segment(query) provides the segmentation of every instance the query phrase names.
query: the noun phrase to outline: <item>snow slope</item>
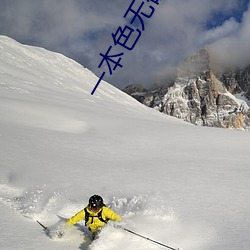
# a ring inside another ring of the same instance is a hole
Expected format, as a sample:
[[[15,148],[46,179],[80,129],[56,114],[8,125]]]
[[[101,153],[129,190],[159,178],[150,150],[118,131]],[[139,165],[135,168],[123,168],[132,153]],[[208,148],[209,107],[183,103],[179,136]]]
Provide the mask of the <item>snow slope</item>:
[[[113,209],[123,217],[122,226],[172,247],[180,247],[186,250],[209,250],[216,249],[225,250],[250,250],[250,200],[250,182],[249,149],[250,136],[248,132],[197,127],[164,115],[146,107],[107,83],[102,81],[94,95],[90,94],[98,79],[95,75],[75,62],[61,55],[39,48],[22,45],[7,37],[0,36],[0,199],[1,224],[0,249],[47,249],[134,250],[141,249],[145,250],[162,249],[161,247],[109,225],[104,229],[97,240],[91,244],[84,234],[85,229],[83,223],[68,230],[63,239],[51,239],[45,235],[37,220],[52,228],[60,222],[57,215],[67,218],[79,211],[87,204],[89,196],[96,193],[102,195],[107,205]]]

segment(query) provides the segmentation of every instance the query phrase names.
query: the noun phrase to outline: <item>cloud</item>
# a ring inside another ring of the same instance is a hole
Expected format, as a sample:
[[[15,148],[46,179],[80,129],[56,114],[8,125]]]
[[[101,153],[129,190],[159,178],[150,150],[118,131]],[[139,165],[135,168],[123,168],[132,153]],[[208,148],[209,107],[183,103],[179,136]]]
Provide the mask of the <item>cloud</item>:
[[[99,4],[93,6],[93,2],[101,2],[96,0],[88,1],[85,0],[81,1],[54,0],[34,1],[30,0],[16,1],[11,1],[3,0],[1,3],[1,29],[9,33],[19,37],[19,39],[25,39],[25,37],[29,37],[32,39],[36,39],[46,44],[59,44],[65,41],[82,37],[89,32],[104,29],[110,25],[114,25],[116,17],[115,13],[109,16],[108,17],[107,12],[99,10],[100,8]]]
[[[214,54],[215,59],[218,63],[223,65],[226,67],[233,67],[237,66],[242,67],[246,66],[250,64],[250,58],[249,53],[250,49],[250,45],[249,41],[250,37],[250,9],[243,14],[242,22],[238,24],[238,28],[233,31],[226,36],[213,42],[210,46],[210,51]]]
[[[172,68],[185,58],[204,46],[211,46],[215,54],[227,61],[231,59],[227,57],[228,52],[226,48],[231,49],[241,44],[240,54],[244,55],[245,49],[249,49],[247,41],[250,35],[249,28],[249,12],[245,14],[241,23],[234,16],[235,11],[240,9],[240,0],[199,0],[161,0],[158,5],[145,1],[143,8],[144,13],[150,13],[149,4],[156,9],[150,20],[144,17],[145,29],[134,49],[129,51],[119,46],[113,46],[113,53],[125,52],[121,61],[123,68],[118,67],[112,75],[106,74],[104,79],[121,88],[131,83],[142,83],[148,86],[159,80],[167,78],[167,72],[172,72]],[[110,45],[114,44],[111,34],[116,32],[118,27],[128,25],[135,29],[141,26],[138,20],[132,25],[128,24],[133,16],[130,12],[127,18],[122,18],[133,0],[46,0],[40,1],[26,0],[18,1],[0,0],[0,33],[7,35],[21,42],[41,46],[64,54],[78,61],[98,75],[105,69],[98,67],[101,59],[100,53],[105,54]],[[226,18],[222,23],[218,23],[215,17],[219,14]],[[137,9],[142,1],[136,0],[132,8]],[[213,29],[207,29],[207,23],[214,23]]]
[[[240,27],[240,25],[233,17],[225,21],[221,26],[217,26],[217,27],[210,30],[208,30],[204,31],[204,32],[200,39],[200,43],[203,44],[210,44],[214,42],[218,41],[233,34],[237,33]]]

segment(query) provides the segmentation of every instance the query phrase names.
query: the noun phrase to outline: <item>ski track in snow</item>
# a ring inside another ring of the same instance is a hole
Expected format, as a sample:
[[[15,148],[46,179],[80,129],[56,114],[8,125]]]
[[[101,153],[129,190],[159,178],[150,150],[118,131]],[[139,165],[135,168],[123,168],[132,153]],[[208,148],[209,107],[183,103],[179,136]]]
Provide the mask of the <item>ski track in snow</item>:
[[[44,222],[46,226],[50,229],[50,236],[53,240],[65,242],[66,244],[73,245],[79,244],[79,249],[86,250],[96,250],[101,249],[103,250],[124,248],[124,243],[118,243],[124,241],[128,242],[126,249],[143,249],[145,250],[162,249],[162,247],[156,244],[124,231],[124,230],[115,228],[112,222],[104,228],[101,232],[98,239],[91,243],[89,239],[87,229],[82,222],[73,227],[67,229],[63,239],[57,239],[57,231],[64,227],[65,221],[64,219],[59,220],[57,214],[61,214],[68,218],[81,208],[82,210],[82,204],[66,200],[62,193],[51,193],[46,186],[38,187],[26,191],[15,187],[8,183],[0,183],[0,201],[9,208],[16,211],[26,218],[35,222],[38,220]],[[171,208],[164,205],[164,197],[161,195],[142,195],[128,198],[107,197],[108,202],[107,205],[119,213],[123,218],[122,226],[149,238],[151,237],[155,240],[167,245],[176,247],[181,244],[185,245],[187,250],[204,243],[204,239],[199,241],[199,225],[196,225],[196,229],[186,225],[179,218]],[[165,238],[166,242],[161,241]]]

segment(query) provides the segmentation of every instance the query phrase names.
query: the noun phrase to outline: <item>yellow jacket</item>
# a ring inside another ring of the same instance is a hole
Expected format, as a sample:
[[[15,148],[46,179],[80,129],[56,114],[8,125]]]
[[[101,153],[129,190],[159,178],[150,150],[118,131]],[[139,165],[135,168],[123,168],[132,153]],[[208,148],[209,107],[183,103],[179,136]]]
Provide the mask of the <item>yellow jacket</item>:
[[[88,207],[86,208],[88,213],[89,213],[89,218],[87,222],[85,222],[88,227],[92,233],[94,233],[104,226],[106,223],[102,221],[98,218],[98,214],[102,211],[101,216],[104,221],[105,221],[109,220],[121,222],[121,217],[112,210],[109,208],[105,206],[103,206],[99,211],[95,212],[91,211]],[[69,224],[73,225],[80,221],[81,220],[85,220],[85,213],[84,209],[83,209],[73,216],[67,221],[67,224]]]

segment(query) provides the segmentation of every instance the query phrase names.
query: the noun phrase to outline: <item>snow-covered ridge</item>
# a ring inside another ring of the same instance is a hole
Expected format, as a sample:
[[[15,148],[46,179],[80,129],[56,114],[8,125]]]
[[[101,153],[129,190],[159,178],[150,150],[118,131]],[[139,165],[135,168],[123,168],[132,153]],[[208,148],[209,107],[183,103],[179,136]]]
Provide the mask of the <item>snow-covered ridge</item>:
[[[130,109],[141,106],[142,109],[146,109],[133,99],[106,82],[102,81],[93,98],[90,91],[99,79],[90,71],[74,61],[60,54],[48,51],[42,48],[24,45],[19,43],[14,40],[4,36],[0,36],[0,75],[1,101],[0,112],[8,108],[8,114],[1,115],[3,120],[14,120],[21,124],[34,127],[74,133],[81,133],[89,129],[89,124],[85,121],[74,117],[74,111],[66,107],[63,110],[55,105],[51,107],[51,103],[58,103],[64,101],[64,103],[70,102],[68,95],[74,96],[75,99],[81,100],[81,104],[87,106],[92,103],[94,105],[101,105],[103,100],[111,104],[126,107]]]
[[[73,92],[84,99],[105,99],[109,101],[134,106],[138,106],[138,104],[114,87],[103,80],[100,85],[100,91],[92,98],[89,95],[99,78],[90,71],[71,59],[68,58],[61,54],[49,51],[39,47],[23,45],[8,37],[4,36],[0,36],[0,70],[1,76],[0,83],[3,89],[8,89],[18,93],[35,95],[40,87],[43,91],[45,96],[55,90],[62,94],[69,91]]]

